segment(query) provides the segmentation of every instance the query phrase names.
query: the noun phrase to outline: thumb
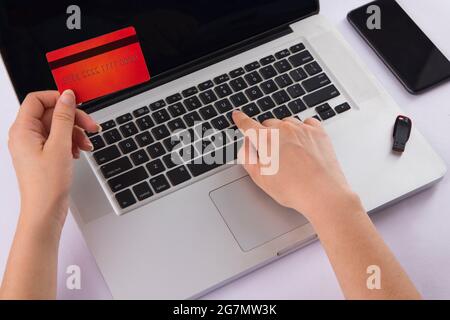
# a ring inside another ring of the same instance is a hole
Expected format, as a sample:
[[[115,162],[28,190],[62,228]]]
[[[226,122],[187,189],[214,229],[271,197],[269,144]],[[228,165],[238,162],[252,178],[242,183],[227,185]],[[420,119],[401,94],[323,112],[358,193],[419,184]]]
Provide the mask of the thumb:
[[[76,101],[74,92],[71,90],[65,90],[61,95],[58,100],[54,109],[52,118],[52,122],[49,137],[49,141],[54,145],[58,145],[62,147],[67,147],[71,149],[72,145],[72,137],[74,126],[76,110]]]

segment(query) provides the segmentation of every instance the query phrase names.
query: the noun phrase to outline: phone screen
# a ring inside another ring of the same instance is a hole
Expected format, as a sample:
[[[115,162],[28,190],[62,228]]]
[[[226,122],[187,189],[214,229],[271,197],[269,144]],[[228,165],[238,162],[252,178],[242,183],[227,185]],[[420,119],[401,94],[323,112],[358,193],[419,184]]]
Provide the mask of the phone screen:
[[[450,62],[408,15],[395,0],[377,0],[354,10],[348,14],[348,19],[351,23],[404,85],[412,93],[419,93],[440,83],[450,78]]]

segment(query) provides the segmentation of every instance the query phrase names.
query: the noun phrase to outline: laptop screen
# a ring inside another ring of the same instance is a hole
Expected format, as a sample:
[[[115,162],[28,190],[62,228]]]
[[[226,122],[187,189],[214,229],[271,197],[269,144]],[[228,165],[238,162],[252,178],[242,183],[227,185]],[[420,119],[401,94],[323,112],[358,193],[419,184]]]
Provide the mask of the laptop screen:
[[[180,0],[148,1],[136,0],[114,1],[76,1],[80,9],[79,23],[81,28],[69,30],[66,23],[70,15],[65,11],[74,1],[1,0],[0,5],[0,50],[18,97],[22,101],[28,92],[49,89],[57,89],[44,54],[50,51],[129,26],[135,28],[152,77],[151,81],[155,81],[174,70],[199,59],[209,57],[235,44],[254,37],[312,14],[318,11],[318,0],[254,0],[248,1],[236,0],[218,1],[196,0]]]

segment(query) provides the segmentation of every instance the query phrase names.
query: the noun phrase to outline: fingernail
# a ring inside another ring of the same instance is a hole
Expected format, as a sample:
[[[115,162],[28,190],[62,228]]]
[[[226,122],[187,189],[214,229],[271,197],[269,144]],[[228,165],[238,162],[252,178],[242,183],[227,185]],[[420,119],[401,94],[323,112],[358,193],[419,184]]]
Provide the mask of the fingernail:
[[[74,106],[75,104],[75,95],[73,91],[69,89],[70,90],[66,90],[61,94],[60,99],[60,101],[64,104],[68,106]]]
[[[91,152],[92,151],[94,150],[94,147],[92,143],[91,142],[87,142],[87,145]]]
[[[98,133],[102,132],[103,128],[102,129],[101,125],[97,124],[97,133]]]

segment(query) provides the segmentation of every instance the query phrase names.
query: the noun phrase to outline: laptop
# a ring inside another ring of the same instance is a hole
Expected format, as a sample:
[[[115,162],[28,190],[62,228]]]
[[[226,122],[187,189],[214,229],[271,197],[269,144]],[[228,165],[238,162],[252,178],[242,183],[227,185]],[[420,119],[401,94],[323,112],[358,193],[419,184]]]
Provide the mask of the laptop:
[[[439,181],[446,172],[446,166],[420,133],[414,127],[406,150],[402,155],[392,152],[392,135],[395,119],[402,111],[355,54],[333,25],[319,14],[319,2],[314,0],[268,0],[211,2],[207,1],[178,2],[166,1],[130,1],[105,5],[95,1],[78,1],[81,11],[81,30],[69,30],[65,27],[67,2],[45,5],[40,1],[4,2],[0,10],[0,45],[3,58],[20,101],[29,91],[56,88],[44,56],[46,52],[129,26],[135,27],[152,77],[149,83],[81,105],[104,128],[101,133],[89,136],[97,149],[76,162],[70,208],[114,298],[121,299],[186,299],[200,297],[210,291],[315,241],[317,237],[312,227],[302,215],[279,205],[257,188],[240,165],[235,164],[233,156],[224,163],[188,162],[175,163],[173,154],[183,155],[170,142],[174,131],[181,128],[194,134],[183,153],[201,157],[206,146],[213,146],[214,153],[226,147],[236,151],[243,136],[231,137],[223,132],[235,127],[229,113],[239,108],[257,121],[273,118],[297,117],[302,120],[311,117],[319,119],[330,136],[345,174],[354,191],[359,194],[367,211],[371,212],[411,195]],[[204,128],[213,128],[214,134],[201,136]]]

